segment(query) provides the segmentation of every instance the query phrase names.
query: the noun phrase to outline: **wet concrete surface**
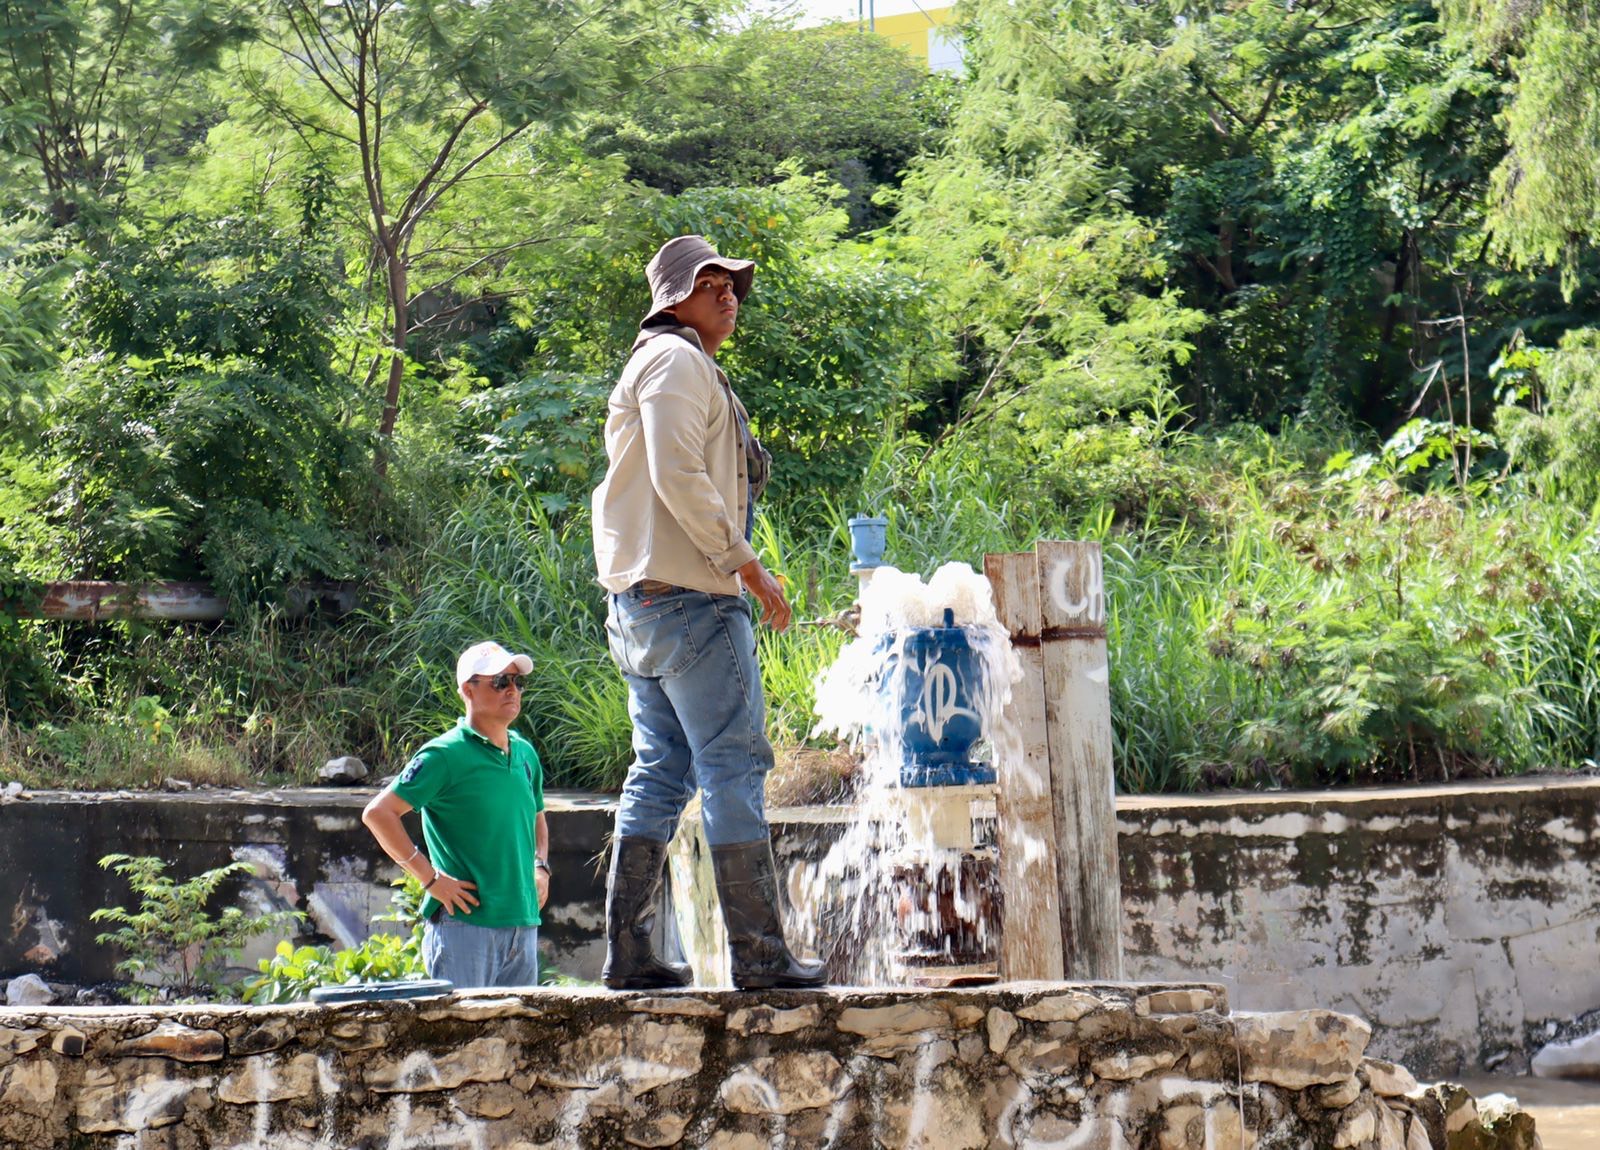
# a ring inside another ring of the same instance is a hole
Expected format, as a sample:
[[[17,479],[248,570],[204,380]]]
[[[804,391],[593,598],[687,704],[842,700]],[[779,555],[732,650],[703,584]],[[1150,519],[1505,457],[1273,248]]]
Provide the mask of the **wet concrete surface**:
[[[1495,1093],[1502,1093],[1517,1099],[1523,1109],[1533,1116],[1544,1150],[1600,1150],[1600,1080],[1571,1080],[1524,1077],[1484,1077],[1463,1079],[1462,1084],[1479,1100]]]

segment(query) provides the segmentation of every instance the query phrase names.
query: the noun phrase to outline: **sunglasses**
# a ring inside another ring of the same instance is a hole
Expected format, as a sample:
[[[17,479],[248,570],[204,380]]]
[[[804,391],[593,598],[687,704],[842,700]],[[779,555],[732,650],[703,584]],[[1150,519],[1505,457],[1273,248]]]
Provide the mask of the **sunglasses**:
[[[520,692],[523,687],[525,676],[513,673],[500,673],[486,679],[492,688],[497,691],[504,691],[511,687],[515,687]],[[474,675],[471,680],[475,682],[487,677]]]

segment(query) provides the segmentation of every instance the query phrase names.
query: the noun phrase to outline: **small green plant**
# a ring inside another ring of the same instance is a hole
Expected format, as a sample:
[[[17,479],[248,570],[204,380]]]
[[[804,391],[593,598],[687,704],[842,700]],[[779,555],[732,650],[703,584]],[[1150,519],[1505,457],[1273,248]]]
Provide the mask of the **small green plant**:
[[[97,935],[97,944],[119,946],[129,955],[114,968],[121,975],[147,984],[129,989],[131,1001],[149,1001],[163,988],[182,998],[227,991],[225,969],[229,958],[237,955],[250,939],[304,918],[298,911],[276,911],[254,917],[231,905],[215,916],[206,908],[224,882],[235,876],[252,873],[252,865],[242,861],[214,868],[181,883],[166,874],[168,863],[156,857],[112,854],[99,859],[99,865],[125,877],[141,901],[136,912],[120,906],[98,909],[91,914],[92,921],[118,923],[118,929]]]
[[[174,730],[171,714],[156,695],[142,695],[134,699],[129,709],[128,721],[150,744],[168,743],[172,741]]]
[[[390,913],[376,917],[374,921],[398,923],[409,927],[404,937],[386,933],[373,934],[358,947],[338,950],[323,946],[295,946],[287,940],[279,942],[272,957],[259,960],[260,975],[245,980],[241,997],[251,1004],[276,1004],[304,1000],[316,987],[373,981],[388,981],[424,977],[425,971],[421,955],[422,921],[419,911],[425,895],[420,883],[409,874],[395,880]]]
[[[316,987],[373,981],[389,981],[421,977],[424,973],[421,958],[409,940],[389,933],[370,936],[360,947],[335,951],[325,946],[295,946],[287,940],[280,941],[272,958],[259,960],[261,975],[246,980],[242,990],[243,1001],[253,1004],[278,1004],[304,1000]]]

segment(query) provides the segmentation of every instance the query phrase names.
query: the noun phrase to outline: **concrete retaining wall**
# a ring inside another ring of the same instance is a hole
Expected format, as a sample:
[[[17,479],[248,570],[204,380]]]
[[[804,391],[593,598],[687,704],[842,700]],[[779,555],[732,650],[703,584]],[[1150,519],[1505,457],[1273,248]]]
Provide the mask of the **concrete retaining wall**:
[[[1589,779],[1311,794],[1124,800],[1118,803],[1127,974],[1137,978],[1205,977],[1225,982],[1240,1009],[1273,1010],[1312,1002],[1374,1020],[1374,1051],[1433,1077],[1483,1068],[1522,1072],[1532,1054],[1575,1019],[1600,1009],[1600,780]]]
[[[169,874],[181,880],[240,858],[256,863],[258,878],[224,888],[222,899],[255,913],[283,909],[303,910],[310,917],[302,940],[354,946],[376,930],[398,930],[373,918],[390,910],[391,880],[399,875],[359,819],[371,790],[315,788],[280,792],[227,791],[178,794],[84,794],[45,792],[0,805],[0,978],[35,971],[48,980],[84,984],[111,979],[119,954],[93,941],[102,928],[88,919],[94,909],[115,905],[132,908],[138,903],[124,879],[96,865],[107,854],[153,855],[169,861]],[[595,866],[611,828],[614,807],[605,798],[551,795],[553,878],[540,947],[547,961],[566,973],[596,978],[603,959],[604,873]],[[254,972],[256,958],[270,953],[277,939],[268,937],[244,956],[243,966]],[[406,818],[414,839],[422,838],[415,813]]]
[[[1047,1146],[1126,1150],[1300,1147],[1400,1150],[1527,1148],[1536,1144],[1526,1114],[1487,1120],[1459,1087],[1420,1090],[1404,1069],[1364,1058],[1366,1024],[1328,1011],[1230,1016],[1221,987],[1020,985],[971,991],[641,995],[594,992],[475,992],[442,998],[336,1007],[28,1011],[0,1007],[0,1148],[307,1150],[375,1146],[500,1148],[655,1147],[968,1150]]]
[[[1127,969],[1132,978],[1222,981],[1240,1009],[1274,1010],[1326,1005],[1373,1021],[1373,1052],[1434,1078],[1481,1067],[1514,1072],[1548,1039],[1573,1032],[1572,1020],[1600,1010],[1600,782],[1580,779],[1379,791],[1120,799],[1119,822]],[[0,978],[33,970],[55,980],[91,981],[108,976],[116,955],[94,945],[90,910],[131,899],[121,880],[98,869],[94,860],[111,851],[165,856],[183,876],[240,856],[271,863],[243,892],[255,905],[308,909],[321,938],[359,936],[369,915],[386,907],[392,873],[357,818],[367,793],[320,790],[295,793],[96,797],[41,795],[0,808]],[[547,957],[564,972],[595,980],[603,954],[603,849],[611,812],[605,801],[557,798],[551,816],[556,872],[544,935]],[[817,856],[836,829],[775,811],[784,866]]]

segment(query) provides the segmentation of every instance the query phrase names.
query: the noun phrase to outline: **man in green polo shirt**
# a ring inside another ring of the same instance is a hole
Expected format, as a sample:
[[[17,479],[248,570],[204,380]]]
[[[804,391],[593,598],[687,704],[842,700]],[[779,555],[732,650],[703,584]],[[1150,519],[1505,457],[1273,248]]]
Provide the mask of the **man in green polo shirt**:
[[[540,761],[530,742],[509,728],[520,712],[522,680],[533,670],[531,658],[485,641],[465,650],[457,661],[457,683],[466,714],[453,729],[423,745],[391,785],[368,804],[361,817],[388,856],[422,883],[425,890],[423,956],[428,974],[462,987],[537,985],[537,930],[549,885],[548,840]],[[413,808],[421,811],[425,849],[413,842],[400,819]]]

